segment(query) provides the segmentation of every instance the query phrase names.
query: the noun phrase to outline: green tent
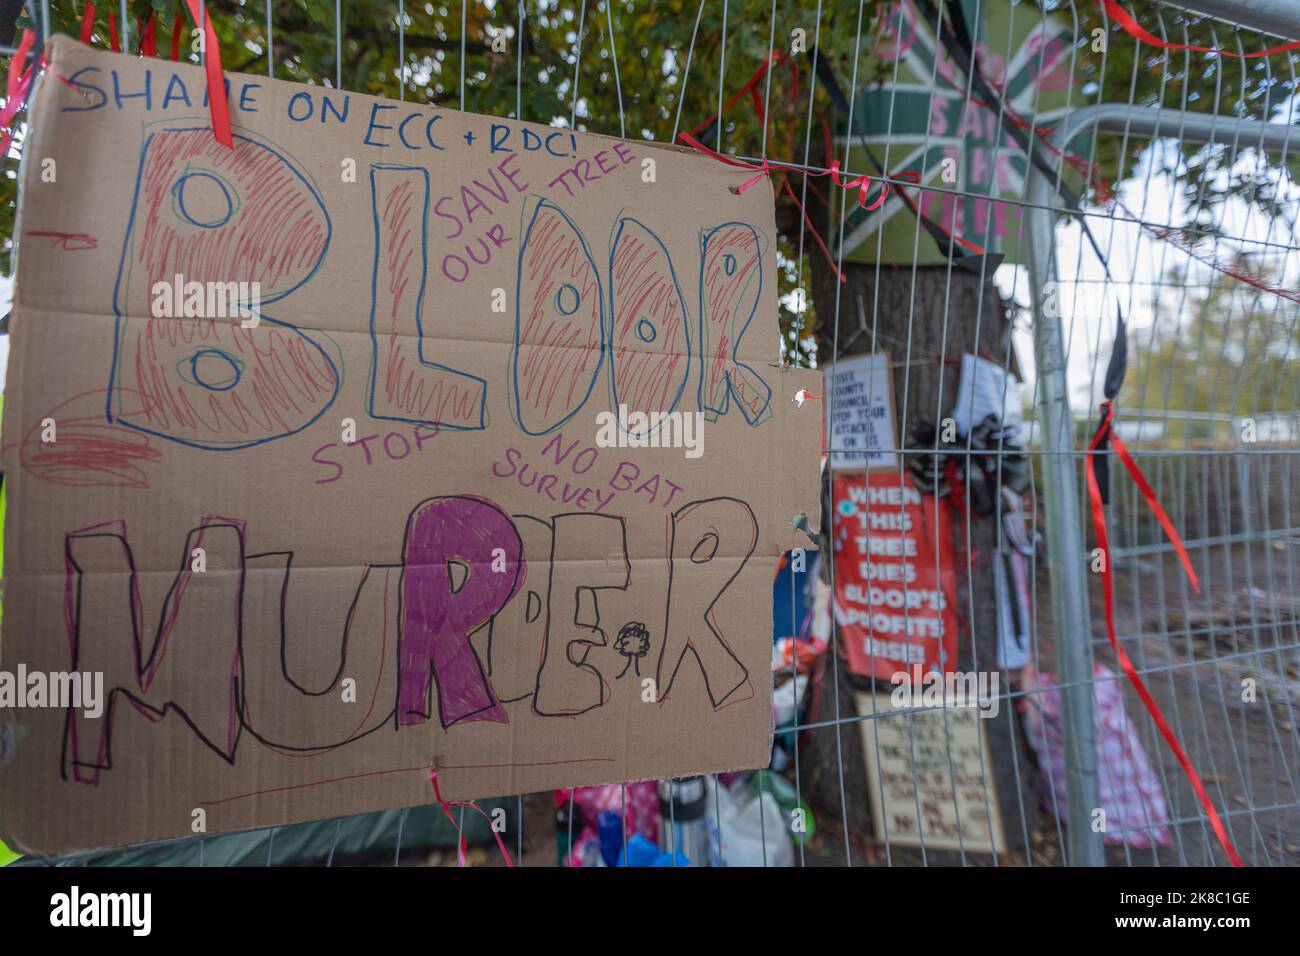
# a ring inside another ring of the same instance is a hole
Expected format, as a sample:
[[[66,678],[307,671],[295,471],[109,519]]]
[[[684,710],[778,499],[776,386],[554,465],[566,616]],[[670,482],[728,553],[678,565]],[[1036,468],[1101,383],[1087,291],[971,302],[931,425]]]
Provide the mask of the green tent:
[[[194,837],[148,845],[71,855],[58,860],[59,865],[98,866],[222,866],[314,865],[393,861],[399,843],[403,850],[456,847],[458,829],[436,804],[403,811],[390,811],[200,838]],[[492,841],[489,822],[477,812],[464,813],[464,837],[470,845]],[[513,799],[483,800],[479,804],[488,815],[501,806],[514,829]],[[459,822],[458,810],[452,812]]]

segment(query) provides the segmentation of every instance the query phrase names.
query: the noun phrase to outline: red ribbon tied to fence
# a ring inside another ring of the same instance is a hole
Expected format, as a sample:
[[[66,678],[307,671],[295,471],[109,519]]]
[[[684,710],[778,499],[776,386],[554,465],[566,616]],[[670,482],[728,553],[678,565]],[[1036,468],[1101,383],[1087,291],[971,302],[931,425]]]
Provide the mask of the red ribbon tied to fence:
[[[11,127],[12,121],[25,102],[35,74],[36,65],[29,66],[24,71],[23,66],[35,42],[35,34],[30,30],[24,30],[18,47],[9,64],[7,74],[4,106],[0,110],[0,159],[7,155],[13,138]]]
[[[196,25],[202,23],[208,97],[214,137],[223,145],[233,149],[233,135],[219,46],[212,20],[206,9],[200,7],[199,0],[184,0]],[[152,56],[157,54],[156,31],[156,15],[152,13],[141,29],[140,54]],[[88,1],[84,7],[81,25],[81,41],[89,46],[93,35],[96,6]],[[171,43],[171,59],[178,60],[181,23],[179,5],[173,23]],[[120,50],[116,19],[109,15],[108,22],[111,48],[115,52]]]
[[[84,7],[81,25],[80,39],[83,44],[90,45],[93,34],[94,22],[96,14],[96,5],[92,2],[87,2]]]
[[[1197,772],[1117,637],[1114,619],[1114,601],[1110,553],[1103,499],[1090,454],[1085,471],[1096,543],[1102,554],[1101,575],[1107,636],[1121,667],[1183,770],[1198,798],[1223,849],[1234,866],[1244,865],[1233,845],[1224,825]],[[1088,447],[1089,453],[1097,453],[1109,441],[1172,543],[1194,590],[1200,592],[1199,583],[1181,539],[1142,472],[1113,429],[1114,412],[1110,400],[1101,404],[1103,420]]]
[[[467,843],[463,834],[463,830],[451,814],[451,806],[469,807],[487,819],[499,849],[507,867],[513,868],[514,864],[497,829],[491,825],[491,819],[485,811],[474,803],[469,801],[446,801],[441,794],[438,782],[438,769],[434,766],[429,772],[436,799],[441,806],[445,815],[451,824],[458,827],[458,867],[466,867]]]
[[[1216,48],[1167,42],[1145,30],[1128,11],[1115,0],[1100,0],[1106,11],[1128,34],[1145,43],[1162,49],[1212,53],[1220,56],[1245,59],[1263,57],[1278,53],[1300,49],[1300,41],[1294,41],[1261,51],[1238,53]]]
[[[229,110],[218,42],[211,18],[205,9],[200,9],[199,0],[186,0],[186,4],[196,24],[202,23],[204,34],[205,67],[207,76],[208,94],[214,137],[222,144],[233,149],[233,140]]]

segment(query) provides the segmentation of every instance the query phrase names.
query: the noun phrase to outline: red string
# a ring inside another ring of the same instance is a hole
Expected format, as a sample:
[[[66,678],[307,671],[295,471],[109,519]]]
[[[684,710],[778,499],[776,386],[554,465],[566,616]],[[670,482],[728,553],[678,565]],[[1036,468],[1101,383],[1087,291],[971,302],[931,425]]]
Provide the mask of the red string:
[[[1085,470],[1093,524],[1097,545],[1102,554],[1101,574],[1106,628],[1109,642],[1116,654],[1121,667],[1182,768],[1207,815],[1221,845],[1233,865],[1240,867],[1244,865],[1233,845],[1219,816],[1199,776],[1116,636],[1114,617],[1113,586],[1110,575],[1110,553],[1104,508],[1092,461],[1085,463]],[[1180,539],[1140,470],[1114,434],[1113,425],[1113,408],[1108,400],[1102,404],[1103,420],[1089,447],[1089,451],[1096,452],[1107,437],[1113,442],[1122,460],[1174,545],[1195,589],[1200,589]]]
[[[1166,42],[1146,31],[1127,10],[1114,0],[1100,0],[1107,12],[1128,34],[1145,43],[1163,49],[1211,53],[1225,57],[1249,59],[1300,49],[1300,40],[1274,47],[1261,51],[1245,53],[1237,53],[1215,48]]]
[[[750,93],[756,111],[766,129],[769,121],[757,91],[757,83],[771,68],[784,62],[790,66],[792,83],[792,101],[797,98],[799,77],[797,63],[782,51],[772,51],[767,59],[748,80],[723,106],[719,114],[709,117],[690,131],[679,133],[678,139],[725,164],[742,168],[760,170],[759,175],[750,179],[739,188],[738,192],[744,192],[774,169],[763,159],[763,166],[754,166],[731,159],[705,146],[694,137],[714,122],[721,122],[721,116],[745,94]],[[782,180],[782,187],[799,210],[806,226],[834,272],[841,282],[846,281],[838,269],[833,257],[801,202],[790,187],[787,177]],[[792,149],[793,133],[792,127],[788,139]]]
[[[1185,231],[1154,226],[1144,221],[1117,196],[1101,174],[1098,166],[1077,155],[1065,152],[1050,142],[1051,127],[1030,124],[1005,103],[1002,108],[1009,120],[1019,128],[1031,132],[1045,149],[1071,167],[1093,186],[1103,204],[1117,208],[1157,239],[1171,243],[1187,255],[1213,270],[1264,291],[1300,304],[1300,290],[1291,290],[1268,284],[1263,277],[1237,265],[1226,265],[1220,262],[1217,255],[1201,253],[1196,247],[1198,240],[1191,240]],[[986,76],[985,81],[1001,94],[1005,93],[996,81]],[[971,101],[988,109],[989,105],[972,96]]]
[[[746,83],[723,105],[720,113],[710,117],[705,120],[689,132],[693,135],[697,135],[716,120],[720,121],[720,117],[743,96],[752,91],[756,93],[757,84],[771,68],[784,62],[788,62],[791,69],[793,85],[792,99],[797,96],[798,84],[798,72],[797,63],[782,51],[771,51],[768,60],[757,69]],[[759,110],[761,116],[763,111],[760,105]]]
[[[761,167],[738,161],[704,145],[696,138],[700,132],[715,122],[721,123],[721,116],[747,93],[764,128],[768,127],[768,118],[757,84],[772,67],[788,62],[791,70],[792,99],[797,98],[799,75],[796,61],[783,52],[772,51],[767,59],[722,107],[718,114],[709,117],[689,132],[679,133],[678,139],[716,160],[735,167],[756,170],[757,174],[740,186],[737,192],[743,193],[769,174],[782,171],[779,167],[772,167],[764,157]],[[861,175],[846,184],[839,177],[839,161],[833,161],[828,171],[814,174],[804,171],[805,177],[829,175],[838,186],[859,192],[858,206],[872,213],[882,207],[891,192],[891,183],[886,179],[905,180],[918,186],[921,182],[920,174],[915,172],[902,173],[882,179],[880,193],[869,206],[866,200],[872,177]],[[782,187],[800,212],[806,226],[835,274],[842,283],[846,280],[799,198],[794,194],[787,177],[782,180]],[[940,224],[935,224],[940,231],[969,251],[982,255],[985,251],[982,247],[957,235]],[[827,161],[833,156],[829,125],[823,115],[822,122]],[[899,194],[906,206],[919,216],[921,212],[900,189]],[[787,138],[789,147],[793,149],[794,130],[792,126]]]
[[[460,830],[459,824],[449,811],[455,806],[468,807],[476,811],[491,823],[491,819],[487,813],[471,801],[455,801],[449,802],[443,799],[438,782],[438,772],[436,767],[430,769],[430,779],[435,793],[435,797],[441,806],[449,822]],[[514,865],[500,835],[495,828],[490,826],[491,830],[507,866],[513,868]],[[459,835],[458,856],[458,867],[466,867],[467,844],[462,829]]]
[[[84,89],[76,84],[68,77],[51,66],[43,53],[40,60],[40,67],[45,70],[52,76],[84,97],[88,95]]]
[[[940,223],[933,221],[933,225],[949,238],[975,254],[982,255],[986,253],[984,248],[958,235]],[[822,123],[825,156],[829,159],[833,153],[832,141],[829,122],[823,114]],[[916,171],[908,171],[895,174],[891,178],[897,180],[904,180],[917,186],[921,185],[921,174]],[[907,197],[905,193],[900,191],[900,197],[912,212],[919,218],[923,211],[919,204],[914,205]]]
[[[17,48],[9,62],[9,68],[5,78],[5,96],[4,107],[0,109],[0,159],[9,154],[9,147],[13,142],[13,130],[8,129],[14,118],[27,102],[27,95],[31,90],[31,83],[38,69],[48,69],[49,73],[72,88],[79,88],[69,78],[50,66],[43,52],[27,69],[21,68],[36,41],[36,35],[30,30],[23,30]]]
[[[691,133],[681,132],[678,138],[698,151],[726,165],[756,171],[756,175],[747,180],[736,189],[737,193],[743,193],[780,167],[771,166],[765,158],[759,166],[724,155],[701,143]],[[845,189],[859,191],[859,206],[870,212],[880,208],[889,193],[890,182],[882,182],[881,193],[871,205],[866,205],[866,194],[871,181],[869,176],[863,175],[848,183],[842,182],[839,173],[839,162],[834,161],[830,170],[820,173],[804,173],[808,176],[830,176],[835,183]],[[847,281],[837,267],[833,257],[786,178],[782,183],[783,188],[799,210],[809,231],[840,281]],[[911,172],[899,174],[896,178],[919,182],[919,174]]]
[[[829,250],[808,215],[803,205],[795,194],[787,177],[781,181],[784,189],[799,210],[810,234],[822,252],[834,273],[841,282],[847,281],[840,271]]]
[[[1118,197],[1101,174],[1098,166],[1079,156],[1063,151],[1050,141],[1052,127],[1032,124],[1021,116],[1006,102],[1005,90],[997,80],[987,76],[979,66],[977,57],[976,65],[986,83],[1003,97],[1002,110],[1009,120],[1019,128],[1031,133],[1043,148],[1079,173],[1096,191],[1103,204],[1117,208],[1157,239],[1171,243],[1187,255],[1215,271],[1262,290],[1300,304],[1300,290],[1291,290],[1268,284],[1263,277],[1237,265],[1226,265],[1220,262],[1217,255],[1201,253],[1196,247],[1198,240],[1190,240],[1187,231],[1158,227],[1145,222]],[[970,101],[994,112],[993,107],[972,95]],[[950,82],[949,87],[960,95],[965,95],[965,91]],[[965,240],[954,236],[962,244],[971,248]],[[1186,49],[1206,49],[1193,46]]]
[[[81,34],[80,39],[83,44],[90,45],[92,37],[96,12],[96,5],[90,1],[85,4],[81,25]]]
[[[1283,288],[1271,285],[1260,275],[1238,265],[1226,265],[1220,262],[1217,254],[1200,252],[1196,247],[1205,237],[1192,239],[1186,230],[1164,228],[1142,223],[1143,228],[1160,240],[1170,242],[1188,256],[1222,274],[1293,302],[1300,303],[1300,290]],[[1138,216],[1116,197],[1113,203],[1133,220],[1138,221]]]

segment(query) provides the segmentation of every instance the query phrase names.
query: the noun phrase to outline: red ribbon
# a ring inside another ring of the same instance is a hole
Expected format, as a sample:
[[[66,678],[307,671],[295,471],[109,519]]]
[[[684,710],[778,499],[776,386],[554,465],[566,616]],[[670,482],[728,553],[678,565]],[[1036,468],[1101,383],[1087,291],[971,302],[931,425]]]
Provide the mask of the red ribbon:
[[[437,799],[450,823],[459,829],[459,825],[451,813],[451,807],[457,806],[470,808],[476,811],[491,823],[491,819],[487,813],[471,801],[455,801],[449,802],[443,799],[438,782],[438,771],[435,767],[430,769],[430,779]],[[513,868],[514,865],[500,835],[495,828],[489,826],[507,866]],[[462,831],[459,836],[458,857],[458,867],[466,867],[467,844]]]
[[[214,135],[218,142],[233,149],[233,140],[229,110],[221,62],[219,45],[211,19],[205,8],[202,13],[204,36],[204,47],[209,101]],[[185,0],[195,24],[200,22],[200,11],[199,0]]]
[[[9,100],[18,89],[26,72],[30,72],[30,67],[24,72],[24,65],[28,54],[34,45],[35,39],[34,33],[30,30],[24,30],[19,45],[9,63],[7,72],[6,95],[6,108]]]
[[[1112,446],[1137,486],[1144,499],[1152,510],[1165,533],[1175,547],[1176,552],[1194,591],[1200,593],[1199,582],[1183,544],[1172,523],[1157,498],[1150,485],[1125,446],[1115,433],[1111,424],[1113,412],[1108,401],[1104,406],[1107,410],[1107,426]]]
[[[233,139],[227,94],[222,69],[219,45],[211,19],[205,8],[203,15],[205,61],[209,101],[214,137],[222,144],[233,149]],[[140,53],[150,56],[157,55],[156,18],[152,12],[141,32]],[[81,29],[81,40],[88,45],[91,41],[96,11],[95,5],[88,2],[84,8]],[[179,48],[181,33],[181,10],[178,4],[172,28],[171,55],[174,61],[179,59]],[[115,17],[110,16],[108,20],[111,49],[116,53],[121,49]],[[199,0],[184,0],[196,25],[200,18]],[[9,138],[7,133],[4,142],[6,148]]]
[[[90,45],[92,37],[96,12],[96,5],[90,1],[85,4],[81,25],[81,32],[80,39],[83,44]]]
[[[25,103],[35,73],[36,63],[29,66],[24,70],[23,66],[35,42],[35,34],[30,30],[24,30],[19,45],[9,63],[6,82],[6,96],[4,106],[0,110],[0,158],[7,156],[12,141],[13,133],[10,127],[13,119]]]
[[[1095,537],[1103,558],[1101,569],[1105,619],[1108,638],[1122,668],[1190,782],[1223,849],[1234,866],[1244,866],[1199,776],[1116,636],[1114,617],[1113,586],[1110,575],[1110,553],[1103,502],[1090,455],[1085,470]],[[1103,420],[1089,447],[1089,452],[1097,452],[1108,436],[1126,468],[1172,542],[1195,590],[1199,591],[1199,585],[1181,540],[1139,468],[1113,430],[1114,411],[1108,400],[1102,404]]]
[[[700,142],[689,133],[683,132],[679,134],[679,139],[701,152],[724,164],[734,167],[759,171],[758,175],[752,177],[739,187],[738,192],[743,193],[765,177],[772,170],[766,159],[762,160],[762,165],[758,166],[727,156],[716,151]]]
[[[171,36],[171,61],[179,61],[179,51],[182,28],[182,10],[179,2],[175,9],[172,25]]]
[[[1300,49],[1300,40],[1274,47],[1261,51],[1245,53],[1237,53],[1215,48],[1166,42],[1155,36],[1143,28],[1130,13],[1115,0],[1100,0],[1107,12],[1128,34],[1145,43],[1162,49],[1212,53],[1223,57],[1250,59]]]
[[[859,193],[858,205],[869,212],[877,210],[884,203],[889,191],[889,182],[883,182],[880,194],[872,205],[866,205],[866,194],[872,178],[864,174],[848,183],[842,182],[839,175],[840,164],[838,160],[833,160],[829,169],[830,178],[836,185],[849,191],[857,189]]]
[[[155,17],[152,12],[147,21],[140,27],[141,39],[138,53],[145,56],[153,57],[157,55]]]

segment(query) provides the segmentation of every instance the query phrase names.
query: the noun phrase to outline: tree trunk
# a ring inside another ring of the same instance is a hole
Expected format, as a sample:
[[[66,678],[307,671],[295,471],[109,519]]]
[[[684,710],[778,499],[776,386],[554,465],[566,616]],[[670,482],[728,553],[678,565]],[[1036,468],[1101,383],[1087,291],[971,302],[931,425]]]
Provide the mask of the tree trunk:
[[[943,357],[957,361],[964,352],[980,352],[1005,362],[1008,325],[1007,314],[994,284],[959,268],[933,267],[844,265],[845,282],[837,283],[825,260],[814,258],[812,298],[819,319],[819,355],[825,368],[838,349],[840,357],[880,350],[889,353],[893,375],[897,437],[901,448],[914,447],[910,435],[923,421],[934,425],[951,413],[956,394],[959,364],[944,364]],[[952,549],[957,572],[958,670],[995,672],[997,647],[996,604],[992,561],[998,544],[995,517],[969,516],[969,549],[962,512],[954,512]],[[861,834],[873,833],[859,721],[815,732],[803,763],[811,802],[834,821],[841,817],[838,745],[842,760],[845,796],[843,813],[849,827]],[[1036,814],[1032,772],[1019,724],[1013,730],[1014,708],[1004,701],[997,717],[981,721],[988,738],[992,769],[985,772],[995,783],[1008,848],[1023,846],[1025,830],[1033,831]],[[854,692],[872,689],[871,680],[851,675],[842,653],[838,661],[840,717],[855,716]],[[812,721],[835,719],[834,671],[828,662],[821,711]],[[829,502],[824,502],[824,526],[828,526]],[[1009,688],[1005,674],[1000,675],[1002,693]],[[838,316],[836,312],[836,285],[840,285]],[[876,689],[887,692],[891,686],[882,682]]]

